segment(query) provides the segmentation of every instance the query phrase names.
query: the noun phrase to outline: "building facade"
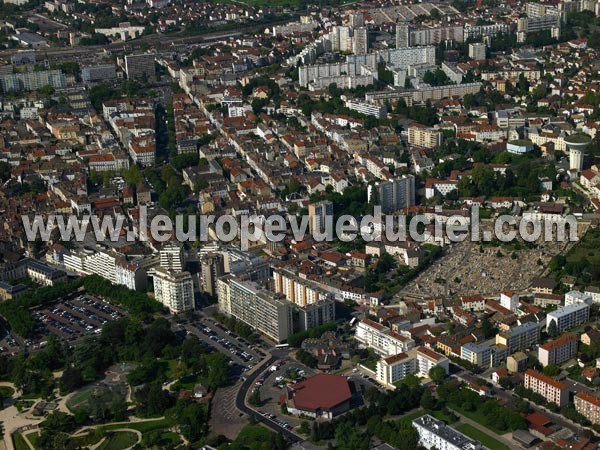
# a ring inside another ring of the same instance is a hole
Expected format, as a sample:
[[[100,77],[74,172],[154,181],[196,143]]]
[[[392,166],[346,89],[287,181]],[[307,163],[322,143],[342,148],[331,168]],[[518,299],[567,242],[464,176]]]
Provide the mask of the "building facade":
[[[177,314],[189,310],[195,309],[193,281],[190,272],[176,272],[158,267],[153,274],[154,292],[156,300],[168,308],[171,313]]]
[[[549,342],[539,347],[538,352],[538,358],[540,362],[544,367],[550,364],[560,364],[576,356],[577,353],[579,337],[575,334],[564,334],[559,338]]]
[[[567,404],[569,399],[569,392],[566,384],[547,376],[532,369],[528,369],[525,373],[524,380],[524,384],[525,388],[543,396],[548,402],[553,403],[561,407]]]

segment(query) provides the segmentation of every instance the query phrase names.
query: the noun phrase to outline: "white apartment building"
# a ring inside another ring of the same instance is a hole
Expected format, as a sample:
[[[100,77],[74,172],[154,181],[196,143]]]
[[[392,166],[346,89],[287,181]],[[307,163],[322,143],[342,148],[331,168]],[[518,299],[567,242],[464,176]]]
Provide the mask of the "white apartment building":
[[[441,145],[443,138],[443,133],[439,130],[429,128],[419,124],[414,124],[408,128],[408,140],[409,144],[420,147],[427,148],[435,148]]]
[[[345,106],[350,109],[366,115],[371,115],[378,118],[383,118],[387,116],[387,110],[386,106],[374,103],[370,103],[354,100],[348,100],[345,102]]]
[[[185,266],[185,262],[184,253],[183,247],[174,243],[168,243],[160,249],[159,256],[160,254],[160,266],[165,269],[172,270],[178,272],[182,271]]]
[[[416,353],[416,361],[417,365],[416,369],[416,373],[421,376],[428,376],[430,370],[434,367],[439,366],[444,368],[447,374],[449,373],[449,360],[443,355],[434,351],[427,347],[422,346],[417,348]]]
[[[458,189],[458,181],[450,180],[445,180],[427,179],[426,182],[425,196],[428,200],[438,194],[445,196],[451,192]]]
[[[584,303],[590,305],[593,301],[592,296],[584,292],[572,290],[565,294],[565,306],[571,306],[571,305]]]
[[[449,371],[449,361],[445,356],[434,351],[426,347],[418,347],[407,352],[403,352],[398,354],[380,359],[377,364],[377,373],[376,377],[378,382],[387,387],[394,388],[397,382],[409,375],[416,375],[422,377],[428,377],[429,370],[436,366],[442,366],[447,374]]]
[[[479,442],[471,439],[447,425],[443,422],[427,414],[413,420],[412,424],[419,434],[419,444],[428,449],[434,448],[438,450],[490,450]]]
[[[577,303],[569,306],[561,307],[554,311],[547,314],[546,321],[547,326],[545,331],[548,331],[549,324],[553,321],[556,323],[559,334],[560,333],[586,322],[589,320],[590,306],[585,303]]]
[[[394,387],[395,383],[410,375],[414,374],[416,370],[416,358],[405,353],[399,353],[399,354],[380,359],[377,364],[377,373],[376,378],[379,383],[387,387]]]
[[[160,267],[155,270],[153,276],[155,299],[161,303],[169,309],[171,313],[177,314],[189,310],[195,309],[194,298],[194,288],[192,278],[190,272],[175,272]]]
[[[411,350],[415,345],[414,340],[391,331],[390,329],[368,319],[365,319],[357,324],[355,335],[356,340],[363,345],[369,348],[373,348],[377,354],[385,356],[391,356]]]
[[[142,291],[146,289],[147,281],[147,274],[145,268],[141,265],[135,262],[126,261],[122,255],[103,251],[85,249],[78,252],[66,252],[63,256],[63,261],[54,261],[59,264],[63,264],[65,268],[80,274],[90,275],[95,274],[110,281],[115,284],[123,285],[130,289],[135,290]]]
[[[559,338],[540,346],[538,350],[538,359],[542,365],[545,367],[550,364],[560,364],[576,356],[579,340],[579,336],[575,334],[564,334]]]
[[[510,290],[506,289],[500,294],[500,305],[505,308],[511,311],[515,312],[519,304],[519,295]]]
[[[569,399],[569,392],[566,384],[547,376],[532,369],[528,369],[525,373],[524,380],[524,384],[525,388],[530,390],[543,396],[548,402],[553,403],[561,407],[567,404]]]
[[[593,286],[589,286],[585,289],[584,293],[587,295],[591,296],[592,300],[592,302],[596,303],[600,303],[600,288]]]

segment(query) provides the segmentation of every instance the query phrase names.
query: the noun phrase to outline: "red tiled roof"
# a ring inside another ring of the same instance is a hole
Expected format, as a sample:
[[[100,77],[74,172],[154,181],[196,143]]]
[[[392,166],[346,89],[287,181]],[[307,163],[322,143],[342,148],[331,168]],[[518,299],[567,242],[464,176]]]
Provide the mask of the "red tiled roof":
[[[351,393],[348,381],[346,377],[342,376],[322,373],[314,376],[304,381],[297,384],[291,388],[295,407],[301,410],[311,411],[324,410],[329,410],[351,399]]]

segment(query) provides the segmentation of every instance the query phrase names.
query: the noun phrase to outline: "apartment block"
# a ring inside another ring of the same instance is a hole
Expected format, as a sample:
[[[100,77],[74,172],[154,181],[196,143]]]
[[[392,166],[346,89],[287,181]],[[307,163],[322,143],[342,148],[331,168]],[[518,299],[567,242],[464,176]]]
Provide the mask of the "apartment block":
[[[474,365],[482,367],[490,367],[491,361],[491,349],[488,343],[483,343],[479,344],[471,342],[471,343],[464,344],[461,348],[461,358],[469,362]]]
[[[422,346],[417,348],[416,353],[416,361],[417,365],[416,369],[416,373],[422,376],[428,376],[430,369],[437,366],[443,367],[448,375],[449,371],[449,360],[443,355],[434,351],[427,347]]]
[[[91,275],[95,274],[110,281],[115,284],[123,285],[130,289],[141,291],[145,290],[147,285],[147,275],[146,270],[143,265],[136,261],[127,261],[123,255],[113,252],[84,249],[78,252],[66,251],[59,260],[53,260],[54,263],[63,265],[67,269],[83,275]]]
[[[417,375],[421,377],[428,377],[429,371],[433,367],[438,366],[443,367],[447,374],[449,371],[449,360],[445,356],[434,351],[426,347],[419,347],[406,352],[402,352],[396,355],[386,357],[379,360],[377,366],[377,381],[383,385],[388,387],[392,387],[399,381],[409,375]]]
[[[139,54],[137,55],[131,55],[125,56],[125,70],[128,79],[133,79],[145,77],[156,77],[155,60],[155,54]]]
[[[532,369],[529,369],[525,372],[524,381],[525,388],[541,395],[549,402],[554,403],[560,407],[565,406],[568,402],[569,392],[566,384],[556,380]]]
[[[538,324],[533,322],[527,322],[522,325],[511,328],[496,335],[496,344],[507,346],[509,354],[526,349],[538,343],[540,339],[540,330]]]
[[[159,252],[160,258],[160,266],[166,269],[176,271],[182,271],[185,266],[185,261],[183,247],[174,243],[169,243],[162,247]]]
[[[88,83],[93,82],[97,82],[113,80],[117,79],[116,66],[112,64],[104,64],[102,65],[90,66],[83,68],[81,72],[81,76],[83,81]]]
[[[415,358],[404,353],[399,353],[399,354],[383,358],[377,362],[377,373],[376,377],[377,381],[385,386],[392,387],[397,382],[409,375],[414,374],[416,369],[416,360]]]
[[[355,339],[360,343],[367,347],[374,349],[376,353],[385,356],[391,356],[408,351],[415,346],[414,340],[393,332],[389,328],[365,318],[356,326]]]
[[[466,436],[447,425],[443,422],[427,414],[413,420],[412,424],[419,434],[419,444],[428,449],[436,448],[438,450],[489,450],[479,442],[472,439]]]
[[[538,352],[538,358],[540,362],[544,367],[550,364],[560,364],[576,356],[577,352],[579,337],[575,334],[564,334],[559,338],[549,342],[539,347]]]
[[[468,46],[469,57],[474,60],[485,60],[486,58],[486,47],[485,43],[469,43]]]
[[[591,423],[596,425],[600,424],[600,398],[590,394],[586,392],[581,392],[574,396],[574,403],[576,411],[580,414],[587,418]]]
[[[277,342],[283,342],[293,331],[293,319],[291,303],[285,300],[282,295],[270,292],[261,287],[258,283],[237,278],[232,275],[226,275],[218,280],[217,287],[220,311],[238,319]]]
[[[288,301],[295,304],[303,307],[329,299],[331,294],[317,284],[309,280],[305,279],[286,269],[275,267],[273,271],[274,290],[276,293],[283,294]]]
[[[202,290],[212,296],[216,295],[217,291],[217,279],[225,274],[224,262],[224,258],[223,254],[216,252],[209,252],[201,258]]]
[[[59,70],[46,70],[44,71],[22,72],[16,73],[4,74],[0,75],[0,86],[5,94],[6,93],[15,92],[24,90],[29,91],[37,90],[48,85],[56,89],[67,87],[66,76]]]
[[[589,305],[594,302],[592,296],[584,292],[572,290],[565,294],[565,306],[569,306],[580,303],[585,303]]]
[[[569,306],[561,307],[554,311],[548,314],[546,320],[547,326],[546,331],[549,326],[552,321],[556,323],[559,334],[560,333],[586,322],[589,320],[590,306],[585,303],[577,303]]]
[[[403,177],[383,182],[378,182],[368,186],[368,201],[380,205],[383,213],[387,213],[392,212],[415,205],[415,177],[412,175],[403,175]]]
[[[515,312],[519,304],[519,296],[512,291],[507,289],[505,289],[500,296],[500,305],[509,310]]]
[[[333,203],[329,201],[322,201],[314,204],[309,204],[308,210],[309,216],[309,228],[311,233],[324,233],[326,230],[326,226],[327,220],[333,220]]]
[[[408,130],[408,140],[409,144],[419,147],[428,148],[435,148],[441,145],[443,138],[443,134],[441,131],[418,124],[412,124]]]
[[[169,309],[171,313],[177,314],[189,310],[195,309],[193,281],[190,272],[177,272],[159,267],[153,274],[154,292],[156,300],[161,303]]]

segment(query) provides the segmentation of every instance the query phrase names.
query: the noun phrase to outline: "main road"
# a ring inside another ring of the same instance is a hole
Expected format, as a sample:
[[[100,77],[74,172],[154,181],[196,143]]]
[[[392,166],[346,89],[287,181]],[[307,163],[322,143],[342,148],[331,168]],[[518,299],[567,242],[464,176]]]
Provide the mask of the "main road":
[[[284,436],[293,443],[303,442],[305,439],[288,429],[283,427],[273,420],[260,414],[256,411],[247,406],[245,400],[248,392],[253,386],[255,381],[264,370],[274,364],[278,359],[277,357],[273,356],[267,360],[262,362],[259,366],[256,366],[254,371],[250,374],[248,374],[246,379],[239,388],[236,398],[236,407],[242,412],[250,416],[254,417],[256,421],[262,423],[272,430],[283,435]]]

